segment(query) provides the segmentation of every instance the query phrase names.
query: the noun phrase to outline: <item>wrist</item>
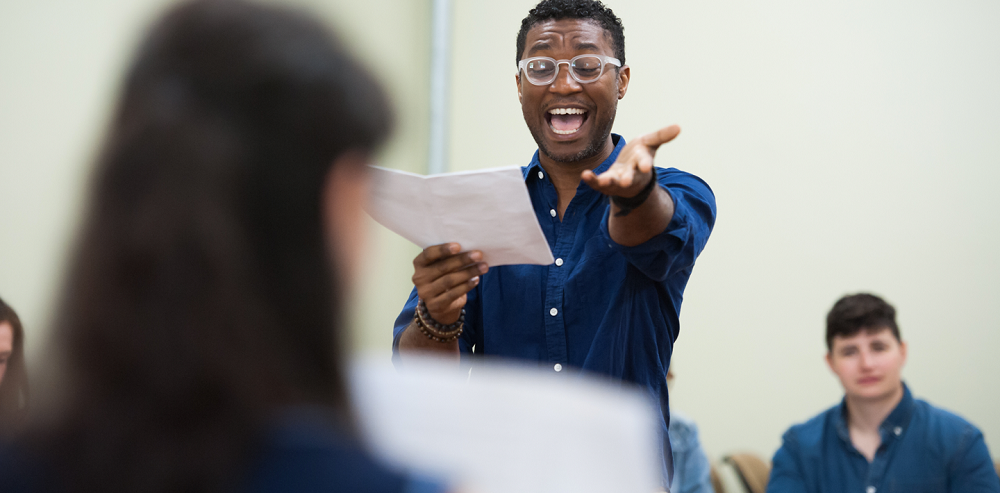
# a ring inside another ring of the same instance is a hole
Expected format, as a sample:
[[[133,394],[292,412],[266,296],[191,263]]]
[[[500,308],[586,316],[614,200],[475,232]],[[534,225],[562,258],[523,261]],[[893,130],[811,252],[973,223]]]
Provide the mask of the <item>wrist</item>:
[[[413,322],[422,334],[429,339],[434,341],[443,343],[455,341],[462,333],[464,328],[465,314],[465,310],[463,307],[456,322],[449,324],[443,324],[435,320],[430,314],[423,300],[419,300],[415,310]]]
[[[657,177],[656,168],[652,167],[650,175],[650,179],[644,188],[635,195],[630,197],[611,196],[611,201],[619,210],[615,214],[616,217],[622,217],[627,215],[647,201],[657,185]]]

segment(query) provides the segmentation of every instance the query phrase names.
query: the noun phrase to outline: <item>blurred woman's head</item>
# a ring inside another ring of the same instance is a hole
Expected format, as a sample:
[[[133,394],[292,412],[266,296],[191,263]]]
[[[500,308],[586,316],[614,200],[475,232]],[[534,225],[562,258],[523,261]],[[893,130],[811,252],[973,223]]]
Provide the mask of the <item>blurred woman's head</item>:
[[[20,424],[26,408],[28,392],[28,386],[24,358],[24,339],[23,328],[19,318],[15,311],[0,298],[0,433],[10,432]]]
[[[391,116],[379,84],[319,24],[288,10],[235,1],[193,1],[173,8],[154,26],[128,73],[96,168],[89,210],[72,266],[55,335],[65,354],[63,412],[55,418],[57,460],[74,490],[207,490],[228,482],[250,448],[254,431],[280,406],[305,403],[326,406],[344,427],[351,422],[341,367],[343,282],[356,255],[367,158],[389,132]]]

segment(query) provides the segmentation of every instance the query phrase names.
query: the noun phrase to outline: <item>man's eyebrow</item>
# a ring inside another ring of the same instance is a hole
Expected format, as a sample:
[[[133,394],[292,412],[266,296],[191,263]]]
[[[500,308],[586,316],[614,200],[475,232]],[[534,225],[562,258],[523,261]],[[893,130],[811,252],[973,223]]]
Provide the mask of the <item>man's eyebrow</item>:
[[[579,51],[586,50],[591,50],[595,52],[599,52],[600,48],[595,44],[587,42],[582,42],[574,45],[574,48]]]
[[[541,50],[550,49],[550,45],[546,42],[538,42],[530,47],[528,51],[527,55],[530,56],[536,53]]]

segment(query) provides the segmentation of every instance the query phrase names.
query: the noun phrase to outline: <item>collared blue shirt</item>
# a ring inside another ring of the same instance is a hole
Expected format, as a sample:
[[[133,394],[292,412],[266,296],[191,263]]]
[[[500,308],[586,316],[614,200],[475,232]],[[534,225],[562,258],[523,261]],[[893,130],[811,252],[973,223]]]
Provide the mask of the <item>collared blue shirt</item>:
[[[700,442],[697,425],[694,421],[671,409],[669,428],[669,436],[673,459],[674,473],[670,488],[670,493],[714,493],[714,489],[711,483],[711,466],[706,454]]]
[[[847,410],[845,401],[802,424],[794,426],[785,433],[782,447],[775,453],[767,493],[782,493],[1000,493],[1000,483],[982,434],[977,428],[960,417],[913,397],[904,384],[904,397],[879,427],[881,442],[871,463],[852,445],[845,417]]]
[[[561,221],[556,213],[559,195],[540,164],[537,151],[529,166],[523,168],[525,181],[540,226],[556,260],[550,265],[505,265],[491,268],[467,297],[465,330],[459,341],[464,360],[471,354],[505,357],[536,363],[554,372],[571,373],[582,370],[633,383],[645,389],[662,410],[662,430],[665,471],[670,469],[670,449],[666,439],[669,420],[667,387],[665,376],[679,328],[678,318],[684,290],[696,259],[708,240],[716,215],[715,197],[707,184],[697,177],[675,169],[657,168],[657,182],[667,190],[674,202],[675,212],[666,230],[643,244],[627,247],[613,242],[608,231],[609,198],[581,182]],[[414,289],[394,325],[395,349],[400,336],[412,319],[418,296]],[[622,137],[613,134],[615,149],[594,172],[601,173],[611,166],[626,143]]]

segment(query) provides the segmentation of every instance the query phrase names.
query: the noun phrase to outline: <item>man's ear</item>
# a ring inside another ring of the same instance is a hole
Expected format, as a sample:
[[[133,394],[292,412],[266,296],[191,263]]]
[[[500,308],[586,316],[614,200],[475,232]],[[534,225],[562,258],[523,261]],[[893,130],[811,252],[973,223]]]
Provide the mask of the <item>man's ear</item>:
[[[517,88],[517,92],[519,103],[523,104],[522,98],[521,85],[520,74],[519,72],[516,76],[515,74],[515,80]]]
[[[835,372],[833,367],[831,351],[830,353],[829,351],[825,354],[824,359],[830,370]]]
[[[907,357],[907,346],[906,342],[902,341],[900,341],[900,351],[902,359],[902,362],[901,366],[905,365]]]
[[[626,93],[630,78],[630,67],[627,65],[623,65],[618,71],[618,100],[623,99]]]

